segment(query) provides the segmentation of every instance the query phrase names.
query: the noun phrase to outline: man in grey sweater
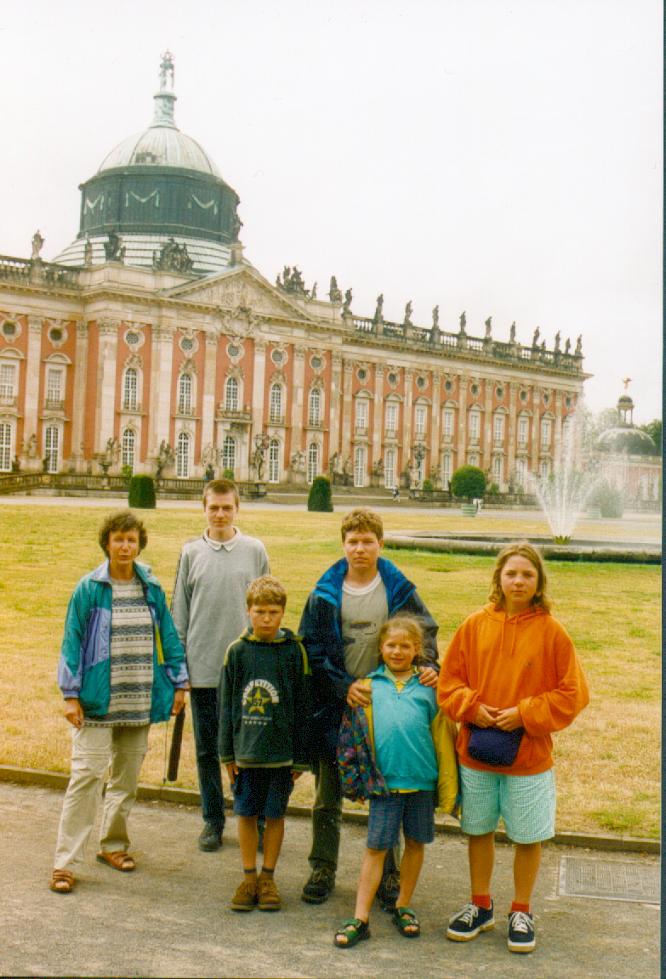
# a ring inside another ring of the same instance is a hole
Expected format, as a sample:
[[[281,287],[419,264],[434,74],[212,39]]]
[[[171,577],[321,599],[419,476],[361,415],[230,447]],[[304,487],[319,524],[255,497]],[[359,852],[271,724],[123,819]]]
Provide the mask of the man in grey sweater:
[[[232,481],[221,479],[208,482],[204,490],[203,504],[207,527],[202,536],[185,544],[179,559],[172,602],[172,616],[186,653],[191,686],[190,698],[204,826],[198,841],[199,848],[207,852],[221,847],[225,816],[218,746],[219,706],[218,692],[226,649],[247,627],[246,589],[253,579],[269,573],[268,557],[262,542],[240,532],[234,525],[239,508],[238,490]]]

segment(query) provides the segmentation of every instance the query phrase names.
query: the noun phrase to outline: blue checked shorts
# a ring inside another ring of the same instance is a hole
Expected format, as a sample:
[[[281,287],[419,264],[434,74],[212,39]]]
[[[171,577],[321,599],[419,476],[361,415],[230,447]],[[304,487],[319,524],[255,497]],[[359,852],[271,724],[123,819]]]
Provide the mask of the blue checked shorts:
[[[285,814],[293,784],[291,767],[285,766],[273,768],[241,768],[232,787],[234,795],[234,813],[241,816],[252,817],[263,814],[269,819],[281,819]]]
[[[431,843],[434,838],[434,792],[430,790],[420,790],[415,792],[403,793],[394,792],[387,796],[374,796],[370,798],[369,810],[367,846],[372,849],[385,850],[392,848],[399,842],[401,825],[405,836],[420,843]]]
[[[554,769],[528,776],[509,775],[473,769],[460,764],[462,799],[461,829],[467,835],[483,835],[496,830],[501,815],[508,835],[513,842],[527,844],[544,841],[552,837],[555,832],[556,793]]]

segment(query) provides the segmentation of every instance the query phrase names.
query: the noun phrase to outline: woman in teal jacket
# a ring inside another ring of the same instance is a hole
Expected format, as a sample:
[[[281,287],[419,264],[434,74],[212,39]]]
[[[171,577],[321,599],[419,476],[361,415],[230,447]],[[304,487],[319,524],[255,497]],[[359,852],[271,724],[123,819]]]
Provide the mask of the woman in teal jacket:
[[[124,872],[135,870],[135,861],[128,853],[127,820],[135,799],[141,765],[147,749],[150,723],[165,721],[182,710],[188,681],[184,652],[166,604],[164,592],[149,568],[135,560],[148,541],[144,524],[128,510],[109,515],[100,529],[99,542],[108,560],[78,582],[69,604],[58,670],[58,682],[65,701],[65,717],[74,728],[71,773],[60,822],[51,889],[58,893],[70,893],[75,881],[72,868],[82,861],[95,818],[105,777],[110,766],[97,860],[110,867]]]

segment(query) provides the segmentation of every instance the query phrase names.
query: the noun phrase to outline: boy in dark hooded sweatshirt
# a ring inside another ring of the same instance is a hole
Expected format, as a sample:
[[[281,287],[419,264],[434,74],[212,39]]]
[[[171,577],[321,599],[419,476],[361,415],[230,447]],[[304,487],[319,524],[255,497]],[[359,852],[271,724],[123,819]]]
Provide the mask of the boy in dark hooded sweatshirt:
[[[527,954],[535,948],[534,925],[529,902],[540,864],[541,842],[555,835],[555,792],[551,734],[568,726],[589,701],[587,684],[571,640],[564,628],[550,613],[543,562],[538,552],[525,541],[505,547],[497,557],[488,604],[468,617],[458,629],[446,653],[439,680],[438,703],[447,715],[461,725],[457,741],[462,795],[462,830],[468,835],[472,901],[449,920],[447,938],[464,942],[495,926],[490,888],[494,856],[494,833],[501,815],[515,847],[514,870],[515,892],[509,915],[508,950]],[[514,757],[507,744],[513,739]]]

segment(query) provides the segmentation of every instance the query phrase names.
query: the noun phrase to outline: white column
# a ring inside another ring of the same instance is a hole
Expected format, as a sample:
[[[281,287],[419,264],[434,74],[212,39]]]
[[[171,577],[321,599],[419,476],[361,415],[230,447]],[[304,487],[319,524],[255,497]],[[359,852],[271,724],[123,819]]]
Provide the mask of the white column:
[[[433,373],[432,380],[431,432],[431,449],[430,466],[431,470],[439,474],[441,465],[440,454],[440,434],[441,412],[441,377],[439,373]]]
[[[534,476],[538,476],[539,472],[539,451],[540,429],[541,389],[533,386],[532,389],[532,418],[531,441],[531,455],[530,470]]]
[[[294,349],[294,359],[292,375],[292,401],[291,424],[291,443],[289,449],[290,455],[302,448],[303,417],[305,398],[304,386],[305,364],[305,348],[297,345]]]
[[[405,394],[403,407],[402,430],[402,442],[404,450],[403,457],[405,466],[407,465],[412,456],[412,425],[413,403],[413,379],[414,375],[413,371],[409,369],[405,369],[404,374],[404,390]]]
[[[375,366],[374,404],[373,413],[372,446],[372,456],[371,465],[373,465],[382,458],[383,404],[384,378],[384,366],[379,364]]]
[[[148,454],[149,458],[155,458],[163,441],[169,443],[171,414],[171,392],[173,361],[173,327],[165,325],[152,325],[152,336],[151,375],[150,379]]]
[[[88,338],[89,331],[87,321],[78,321],[76,325],[76,344],[73,383],[72,434],[72,460],[78,473],[85,471],[85,460],[84,443],[85,431],[84,426],[86,414],[86,397]]]
[[[458,430],[458,449],[456,463],[453,469],[459,468],[466,463],[467,427],[467,398],[468,378],[462,374],[459,379],[459,407]]]
[[[332,363],[330,393],[330,408],[329,412],[330,422],[329,448],[328,453],[330,458],[334,453],[342,451],[340,446],[341,408],[340,396],[342,384],[341,380],[342,366],[342,357],[335,352],[332,356]]]
[[[209,445],[214,445],[215,391],[218,338],[217,334],[213,332],[205,332],[205,347],[201,427],[201,436],[202,452]]]
[[[511,480],[515,467],[516,447],[517,394],[518,394],[518,384],[512,381],[507,384],[509,395],[509,407],[508,426],[507,449],[507,469],[505,476],[507,483]]]
[[[96,452],[103,452],[109,439],[114,438],[114,429],[116,402],[116,373],[119,320],[101,319],[97,322],[98,336],[98,358],[96,376],[96,431],[95,448]]]
[[[252,430],[251,435],[262,433],[264,418],[264,393],[266,369],[266,341],[257,339],[254,343],[254,357],[252,399]],[[252,451],[252,439],[250,439],[250,451]]]
[[[491,468],[492,462],[492,444],[493,435],[492,426],[493,422],[492,417],[492,403],[494,382],[487,378],[484,381],[485,386],[484,409],[484,420],[482,436],[483,440],[482,469],[487,472]]]
[[[41,359],[41,343],[43,323],[42,318],[37,316],[28,316],[28,340],[26,366],[25,400],[24,405],[24,442],[28,442],[31,436],[35,435],[39,445],[40,435],[38,428],[39,406],[39,390]]]
[[[351,430],[352,420],[351,416],[352,406],[352,385],[353,363],[345,361],[343,367],[343,377],[342,422],[342,435],[341,448],[343,459],[349,457],[353,467]]]

